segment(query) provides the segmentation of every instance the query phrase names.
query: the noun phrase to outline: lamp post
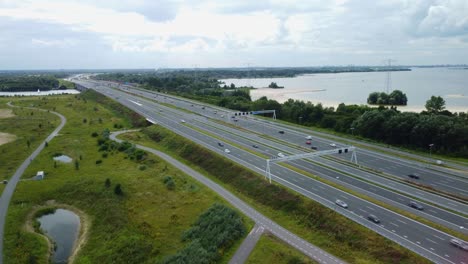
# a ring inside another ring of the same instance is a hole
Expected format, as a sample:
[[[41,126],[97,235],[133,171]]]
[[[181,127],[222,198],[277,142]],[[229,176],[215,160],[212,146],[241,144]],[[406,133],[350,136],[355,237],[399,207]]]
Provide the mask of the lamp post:
[[[431,153],[432,147],[435,145],[432,143],[430,144],[429,145],[430,156],[431,158]]]
[[[300,116],[299,117],[299,124],[302,124],[302,118],[304,117]]]
[[[351,126],[350,130],[351,128],[352,136],[354,136],[354,129],[356,128],[352,127]]]

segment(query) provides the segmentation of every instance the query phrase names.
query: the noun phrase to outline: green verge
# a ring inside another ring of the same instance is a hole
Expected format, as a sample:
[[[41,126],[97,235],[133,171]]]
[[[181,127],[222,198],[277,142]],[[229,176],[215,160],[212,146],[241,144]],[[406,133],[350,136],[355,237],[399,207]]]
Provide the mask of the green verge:
[[[58,136],[51,141],[25,172],[22,180],[18,185],[10,204],[5,227],[5,246],[4,257],[5,263],[47,263],[47,242],[37,234],[26,231],[25,224],[29,213],[38,206],[42,206],[51,200],[78,208],[87,214],[89,230],[83,246],[75,259],[75,263],[156,263],[185,247],[186,243],[181,240],[182,234],[192,226],[196,219],[214,203],[230,205],[212,191],[157,157],[150,155],[138,162],[125,153],[117,151],[98,152],[97,137],[92,136],[116,125],[125,128],[131,128],[133,123],[144,122],[129,110],[117,105],[107,104],[108,99],[91,91],[79,96],[64,96],[39,100],[33,98],[12,100],[17,104],[28,105],[33,104],[39,108],[54,109],[67,117],[67,123]],[[222,252],[221,263],[227,263],[241,241],[237,241],[230,248]],[[74,159],[72,163],[53,162],[52,157],[58,154],[65,154]],[[41,181],[26,180],[40,170],[46,171],[46,178]],[[254,225],[251,220],[242,215],[242,221],[249,229]],[[174,186],[170,188],[163,181],[169,175],[173,180]],[[115,189],[119,183],[124,194],[117,195]],[[106,179],[110,179],[110,187],[105,186]],[[0,167],[10,165],[1,163]]]
[[[301,252],[294,248],[293,248],[277,238],[267,233],[262,235],[245,263],[248,264],[264,263],[287,264],[317,264],[319,263],[310,259]]]
[[[264,214],[296,234],[300,234],[304,239],[351,263],[431,263],[428,260],[398,245],[366,228],[319,204],[277,184],[268,184],[262,176],[247,169],[172,132],[159,126],[150,126],[139,132],[134,132],[121,135],[122,139],[164,151],[207,176],[239,197]]]

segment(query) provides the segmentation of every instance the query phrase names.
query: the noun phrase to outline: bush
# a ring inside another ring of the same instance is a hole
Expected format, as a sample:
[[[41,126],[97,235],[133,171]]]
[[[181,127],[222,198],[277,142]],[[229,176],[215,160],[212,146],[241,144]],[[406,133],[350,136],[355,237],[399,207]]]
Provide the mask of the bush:
[[[96,163],[97,164],[101,164],[102,162],[102,160],[96,160],[95,164]]]

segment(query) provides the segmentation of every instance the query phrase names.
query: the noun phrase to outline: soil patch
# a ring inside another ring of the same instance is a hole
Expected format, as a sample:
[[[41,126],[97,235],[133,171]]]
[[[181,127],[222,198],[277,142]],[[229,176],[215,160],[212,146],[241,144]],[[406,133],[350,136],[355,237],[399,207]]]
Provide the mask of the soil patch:
[[[0,132],[0,145],[2,145],[10,142],[16,140],[16,136],[12,134]]]
[[[15,116],[13,113],[14,112],[10,109],[0,109],[0,119],[5,118],[7,118]]]

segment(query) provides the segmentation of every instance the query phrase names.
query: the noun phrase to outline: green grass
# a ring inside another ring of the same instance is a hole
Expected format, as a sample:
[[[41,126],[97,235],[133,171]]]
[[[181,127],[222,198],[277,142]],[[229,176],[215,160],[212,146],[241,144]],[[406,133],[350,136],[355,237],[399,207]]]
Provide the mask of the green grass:
[[[293,248],[277,238],[267,233],[262,235],[256,245],[254,249],[247,259],[246,264],[266,263],[285,264],[314,264],[318,262],[312,260],[301,252],[294,248]]]
[[[0,98],[0,108],[6,109],[7,108],[12,109],[15,116],[8,118],[0,119],[0,131],[6,133],[12,134],[16,136],[16,140],[0,146],[0,176],[0,181],[9,180],[16,170],[21,164],[39,145],[60,123],[59,117],[53,114],[42,111],[15,107],[11,108],[5,104],[13,99],[10,98]],[[14,98],[13,105],[33,106],[34,103],[25,104],[25,98]],[[35,97],[36,102],[44,102],[47,100]],[[0,193],[4,190],[4,185],[0,184]]]
[[[63,86],[62,85],[66,87],[68,88],[66,89],[75,89],[75,84],[72,82],[62,79],[58,79],[59,83],[59,86]]]
[[[121,135],[120,138],[134,142],[164,151],[209,177],[246,202],[281,225],[312,243],[351,263],[386,263],[390,262],[407,263],[430,263],[429,261],[402,247],[388,240],[360,225],[313,201],[305,198],[290,190],[275,184],[268,184],[262,176],[234,163],[220,155],[205,149],[198,145],[159,126],[152,126],[141,132],[134,132]]]
[[[41,108],[54,109],[67,117],[68,121],[58,137],[52,140],[24,173],[23,180],[32,176],[40,169],[47,173],[44,181],[20,181],[10,204],[5,230],[5,252],[4,258],[6,263],[25,263],[33,259],[46,264],[47,244],[39,235],[27,232],[24,226],[28,213],[36,206],[44,205],[48,200],[54,200],[58,203],[71,205],[83,211],[91,221],[87,240],[77,257],[75,263],[134,263],[135,259],[140,263],[152,263],[176,252],[186,245],[180,240],[182,233],[190,227],[200,214],[216,202],[224,204],[227,203],[210,190],[157,157],[150,155],[142,162],[131,161],[126,154],[114,151],[103,157],[103,153],[98,151],[97,138],[90,136],[94,132],[100,133],[106,128],[112,128],[116,124],[130,129],[132,121],[131,115],[117,115],[119,109],[106,107],[89,99],[98,95],[87,95],[86,101],[79,96],[63,96],[39,101],[32,98],[17,100],[22,105],[35,105]],[[52,157],[59,153],[70,156],[74,161],[68,164],[53,161]],[[171,176],[175,183],[175,190],[169,190],[163,182],[165,176]],[[121,184],[124,195],[120,197],[114,193],[115,184]],[[249,229],[254,224],[243,215],[243,221]],[[224,257],[232,255],[236,248],[232,247],[224,253]],[[111,181],[111,187],[106,189],[104,182],[108,177]],[[96,160],[102,160],[101,164],[96,164]],[[107,102],[102,98],[97,98],[102,102]],[[79,163],[77,171],[75,161]],[[223,258],[224,263],[230,259]]]

